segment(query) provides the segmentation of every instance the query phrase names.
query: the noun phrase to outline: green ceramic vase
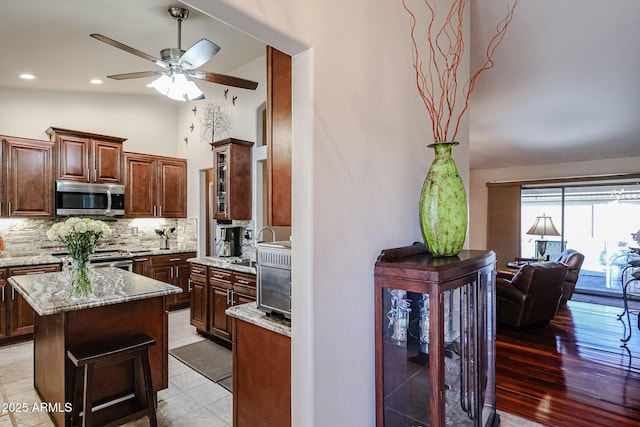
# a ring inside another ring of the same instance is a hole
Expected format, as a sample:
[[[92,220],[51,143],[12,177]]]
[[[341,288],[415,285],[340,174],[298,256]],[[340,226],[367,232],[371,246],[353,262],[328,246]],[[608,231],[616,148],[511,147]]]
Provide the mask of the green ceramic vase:
[[[420,221],[423,238],[428,250],[436,257],[454,256],[460,253],[463,247],[466,236],[468,223],[468,212],[465,188],[454,161],[451,155],[452,148],[459,144],[456,142],[445,142],[428,145],[435,151],[435,158],[430,168],[423,185],[420,201]]]

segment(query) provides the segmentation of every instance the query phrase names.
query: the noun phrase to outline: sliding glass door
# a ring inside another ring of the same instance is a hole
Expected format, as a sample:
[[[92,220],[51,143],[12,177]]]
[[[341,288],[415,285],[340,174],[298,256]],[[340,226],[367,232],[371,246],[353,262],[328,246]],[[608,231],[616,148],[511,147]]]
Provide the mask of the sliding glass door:
[[[538,256],[535,240],[541,240],[540,236],[526,235],[538,216],[550,216],[560,236],[543,236],[547,242],[547,253],[552,260],[557,257],[554,248],[569,248],[577,250],[586,256],[578,281],[576,291],[610,294],[621,294],[621,270],[627,263],[628,257],[633,254],[630,248],[640,247],[640,184],[633,182],[623,182],[616,184],[609,182],[601,184],[580,185],[572,184],[543,187],[539,186],[523,187],[521,201],[521,236],[522,252],[524,256]]]

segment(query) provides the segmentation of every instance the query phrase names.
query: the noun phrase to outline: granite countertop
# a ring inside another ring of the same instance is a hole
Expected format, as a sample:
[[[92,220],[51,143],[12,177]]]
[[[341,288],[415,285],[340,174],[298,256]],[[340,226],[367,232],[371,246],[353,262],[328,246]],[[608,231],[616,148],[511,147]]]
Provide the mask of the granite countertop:
[[[8,282],[25,298],[38,315],[43,316],[64,312],[108,305],[178,293],[183,292],[181,288],[156,280],[113,267],[106,267],[98,269],[90,269],[90,277],[92,278],[93,294],[85,298],[75,298],[69,297],[69,281],[66,272],[45,273],[32,275],[14,276],[8,278]]]
[[[62,260],[58,257],[50,255],[32,255],[30,256],[4,257],[0,256],[0,268],[10,267],[25,266],[37,265],[50,264],[60,264]]]
[[[52,264],[60,264],[62,261],[60,257],[55,256],[48,254],[33,254],[35,255],[23,256],[0,256],[0,268],[37,265]],[[182,253],[196,252],[196,248],[186,248],[182,247],[172,248],[166,250],[143,248],[125,248],[122,249],[128,252],[135,257],[143,256],[162,255],[166,255]]]
[[[252,266],[244,264],[239,264],[243,259],[239,257],[216,257],[209,256],[203,257],[189,258],[187,261],[189,262],[212,267],[216,267],[239,272],[256,275],[257,270],[254,262]]]
[[[291,322],[280,317],[270,316],[263,312],[257,309],[256,301],[244,304],[236,305],[228,308],[225,312],[228,315],[237,319],[242,320],[255,325],[288,337],[291,337]]]

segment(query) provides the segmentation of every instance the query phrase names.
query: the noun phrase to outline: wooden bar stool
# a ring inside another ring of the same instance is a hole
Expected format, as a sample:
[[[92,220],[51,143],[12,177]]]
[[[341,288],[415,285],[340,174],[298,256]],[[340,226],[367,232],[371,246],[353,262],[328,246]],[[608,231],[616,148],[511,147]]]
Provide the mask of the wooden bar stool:
[[[150,421],[150,426],[156,427],[157,423],[148,349],[156,341],[144,333],[140,333],[87,346],[68,350],[67,356],[77,368],[75,385],[73,395],[73,405],[71,417],[71,426],[77,424],[80,416],[79,411],[81,400],[83,408],[82,427],[88,427],[93,425],[94,393],[93,384],[95,367],[104,366],[127,360],[133,360],[134,364],[133,374],[134,380],[134,397],[139,402],[146,402],[144,406],[131,414],[106,425],[116,426],[128,421],[147,415]],[[144,380],[143,388],[139,382],[141,372]]]

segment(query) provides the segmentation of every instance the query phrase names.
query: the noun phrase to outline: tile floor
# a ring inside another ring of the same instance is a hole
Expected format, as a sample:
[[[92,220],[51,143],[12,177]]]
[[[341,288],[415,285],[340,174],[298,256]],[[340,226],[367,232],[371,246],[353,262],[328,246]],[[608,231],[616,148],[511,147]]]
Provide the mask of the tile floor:
[[[169,356],[169,387],[159,392],[157,414],[159,427],[230,427],[232,423],[232,398],[231,393],[196,372],[173,357]],[[33,411],[34,404],[38,404],[40,400],[33,387],[33,342],[26,342],[0,347],[0,427],[50,427],[55,425],[49,420],[48,413]],[[196,342],[202,339],[189,324],[189,310],[179,310],[169,314],[169,349]],[[541,425],[512,415],[502,413],[502,427],[533,427]],[[125,427],[142,427],[148,425],[148,419],[145,417],[134,422],[127,423]]]
[[[159,392],[157,414],[159,426],[164,427],[192,426],[197,427],[230,427],[232,423],[232,397],[230,392],[199,374],[173,357],[169,356],[169,387]],[[46,412],[33,412],[34,404],[38,404],[40,400],[33,387],[33,342],[26,342],[0,347],[0,427],[30,427],[34,426],[47,427],[54,426]],[[189,310],[179,310],[169,314],[169,349],[203,340],[189,324]],[[148,419],[145,417],[134,422],[127,423],[125,427],[137,427],[148,426]]]

